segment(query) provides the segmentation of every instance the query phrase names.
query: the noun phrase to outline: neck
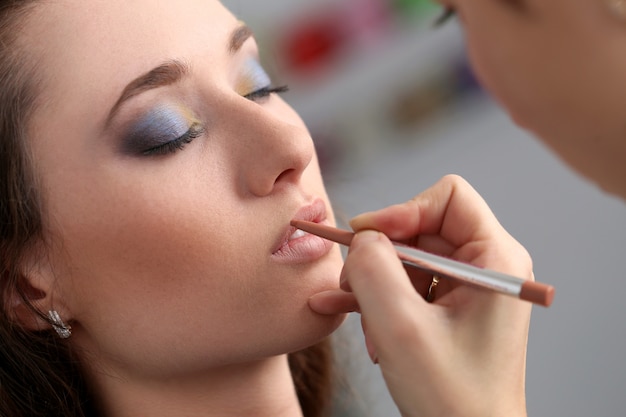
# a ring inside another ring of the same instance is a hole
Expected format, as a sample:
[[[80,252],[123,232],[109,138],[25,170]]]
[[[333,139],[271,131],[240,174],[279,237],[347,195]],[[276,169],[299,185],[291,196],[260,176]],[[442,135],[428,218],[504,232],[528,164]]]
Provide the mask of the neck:
[[[286,354],[252,363],[225,367],[212,371],[210,375],[205,374],[166,380],[145,380],[137,381],[113,377],[101,374],[98,378],[98,392],[102,393],[100,398],[106,417],[127,417],[139,415],[153,417],[182,415],[192,417],[228,416],[283,417],[303,417],[301,411],[289,368]]]

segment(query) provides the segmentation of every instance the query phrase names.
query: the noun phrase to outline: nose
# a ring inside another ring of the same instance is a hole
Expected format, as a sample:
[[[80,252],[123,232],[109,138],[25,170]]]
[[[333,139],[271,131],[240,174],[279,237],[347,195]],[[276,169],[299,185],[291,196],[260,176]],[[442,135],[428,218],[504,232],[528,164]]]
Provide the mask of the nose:
[[[242,106],[246,110],[241,111],[239,120],[234,122],[236,134],[234,139],[237,143],[237,149],[235,157],[238,161],[237,174],[239,185],[243,192],[259,196],[266,196],[280,189],[299,183],[304,172],[313,159],[315,151],[313,143],[308,131],[296,113],[282,101],[278,102],[278,98],[271,98],[272,102],[264,105],[247,101]]]

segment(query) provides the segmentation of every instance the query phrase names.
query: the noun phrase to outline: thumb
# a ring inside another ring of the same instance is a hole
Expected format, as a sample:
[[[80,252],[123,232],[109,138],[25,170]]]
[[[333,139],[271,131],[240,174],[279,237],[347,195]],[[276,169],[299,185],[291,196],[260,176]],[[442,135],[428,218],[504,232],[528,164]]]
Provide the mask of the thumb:
[[[389,239],[382,233],[369,230],[356,233],[351,245],[341,276],[343,282],[349,285],[358,302],[363,318],[367,323],[368,333],[372,343],[378,347],[380,355],[381,342],[392,336],[388,333],[394,328],[413,317],[417,310],[426,306],[426,302],[413,286],[397,255],[395,250]]]

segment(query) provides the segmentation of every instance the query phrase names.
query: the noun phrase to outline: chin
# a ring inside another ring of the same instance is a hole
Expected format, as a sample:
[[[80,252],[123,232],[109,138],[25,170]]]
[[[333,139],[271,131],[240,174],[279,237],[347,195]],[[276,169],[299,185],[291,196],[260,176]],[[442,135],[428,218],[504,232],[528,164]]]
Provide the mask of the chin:
[[[341,314],[329,316],[330,315],[321,315],[311,311],[311,314],[315,316],[315,324],[313,324],[308,329],[307,334],[303,335],[301,342],[295,345],[290,351],[293,352],[305,349],[318,343],[330,336],[333,333],[342,325],[348,314]]]
[[[343,262],[339,248],[335,248],[326,259],[323,264],[318,264],[314,276],[310,276],[309,284],[305,290],[297,296],[296,307],[292,303],[291,308],[296,308],[290,313],[282,313],[286,316],[290,315],[296,319],[289,320],[284,335],[290,334],[295,344],[289,351],[297,351],[313,345],[328,337],[342,325],[348,314],[325,315],[315,312],[308,306],[308,297],[323,291],[339,288],[339,276]]]
[[[286,331],[292,334],[292,340],[296,341],[301,349],[314,344],[329,336],[334,332],[343,324],[347,317],[347,313],[332,315],[319,314],[311,309],[308,304],[308,298],[302,304],[295,316],[296,320],[290,320],[289,327]],[[336,284],[331,288],[323,288],[322,291],[328,289],[337,288]]]

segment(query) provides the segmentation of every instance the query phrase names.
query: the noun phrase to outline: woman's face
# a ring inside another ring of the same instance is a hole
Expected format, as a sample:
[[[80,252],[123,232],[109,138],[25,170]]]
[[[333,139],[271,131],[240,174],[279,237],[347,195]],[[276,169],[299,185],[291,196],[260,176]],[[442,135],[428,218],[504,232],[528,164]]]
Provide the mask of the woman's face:
[[[440,0],[457,11],[466,35],[466,42],[471,61],[479,79],[520,125],[535,133],[576,169],[598,181],[607,188],[615,188],[615,175],[606,177],[608,171],[625,170],[622,156],[626,150],[626,115],[623,110],[626,106],[626,56],[623,52],[626,45],[626,21],[622,21],[611,14],[606,0]]]
[[[51,265],[58,283],[57,299],[67,307],[66,319],[73,319],[72,343],[87,351],[108,373],[168,375],[246,361],[300,349],[320,340],[339,325],[344,317],[323,317],[310,311],[306,301],[313,293],[337,287],[341,258],[338,248],[314,236],[294,236],[289,221],[294,218],[334,223],[309,133],[296,113],[275,94],[268,94],[272,84],[260,65],[255,43],[248,30],[216,0],[108,0],[104,1],[61,0],[42,3],[27,24],[25,38],[42,74],[40,105],[30,130],[36,170],[41,179],[47,230],[55,243],[50,250]]]

